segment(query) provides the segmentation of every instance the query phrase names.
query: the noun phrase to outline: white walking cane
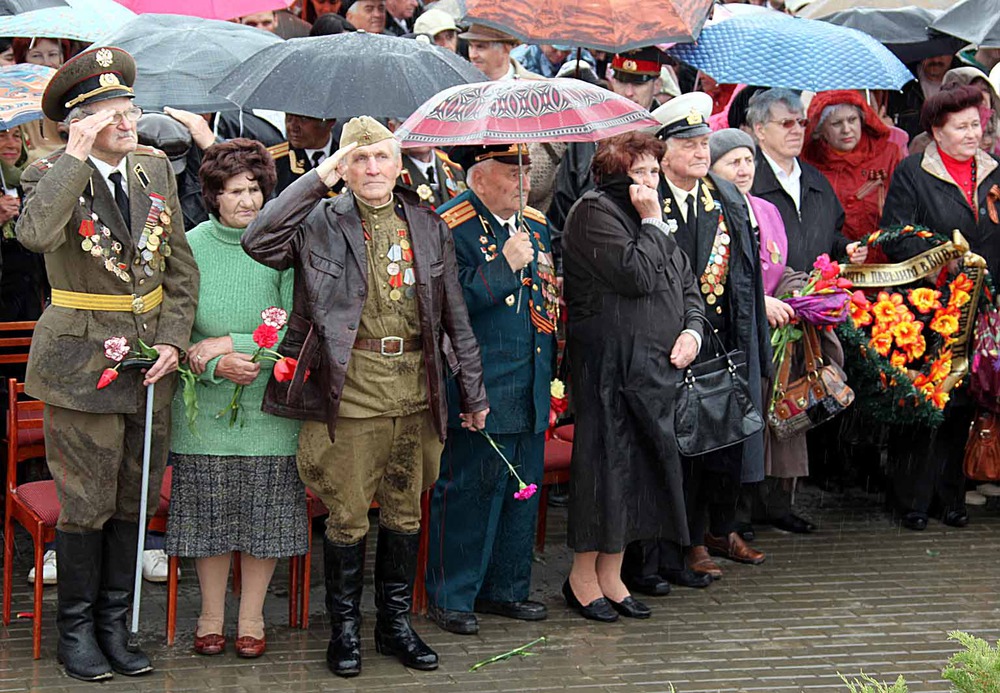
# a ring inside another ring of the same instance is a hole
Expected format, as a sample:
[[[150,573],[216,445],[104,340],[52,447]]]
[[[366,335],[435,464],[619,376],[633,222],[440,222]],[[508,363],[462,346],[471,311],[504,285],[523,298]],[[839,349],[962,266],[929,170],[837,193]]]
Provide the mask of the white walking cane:
[[[147,522],[146,517],[146,511],[148,499],[152,428],[153,406],[155,383],[150,383],[146,390],[146,401],[141,482],[137,547],[134,582],[134,591],[131,624],[131,631],[130,646],[137,646],[141,597],[142,573],[142,565]]]

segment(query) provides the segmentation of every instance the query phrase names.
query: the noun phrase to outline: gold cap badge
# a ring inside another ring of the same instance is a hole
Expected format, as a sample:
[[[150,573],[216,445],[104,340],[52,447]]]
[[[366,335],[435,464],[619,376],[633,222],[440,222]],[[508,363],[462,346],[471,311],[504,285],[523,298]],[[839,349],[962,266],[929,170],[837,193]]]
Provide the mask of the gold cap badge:
[[[704,118],[701,112],[696,109],[692,109],[687,116],[686,121],[689,125],[695,125],[704,123]]]
[[[101,87],[115,86],[120,86],[120,81],[117,76],[113,73],[105,73],[100,75],[99,80]]]
[[[627,59],[622,62],[622,69],[626,71],[635,71],[639,68],[635,60]]]

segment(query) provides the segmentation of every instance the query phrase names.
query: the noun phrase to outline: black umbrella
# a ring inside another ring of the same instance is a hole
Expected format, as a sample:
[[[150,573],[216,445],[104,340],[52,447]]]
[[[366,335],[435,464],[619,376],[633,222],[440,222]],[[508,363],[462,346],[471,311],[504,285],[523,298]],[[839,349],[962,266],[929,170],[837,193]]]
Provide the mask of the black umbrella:
[[[487,77],[455,53],[414,40],[359,32],[294,39],[265,48],[249,58],[223,78],[211,91],[243,107],[271,109],[319,118],[347,118],[363,114],[378,117],[406,118],[429,98],[446,88],[460,84],[487,81]]]
[[[63,0],[0,0],[0,16],[10,16],[24,13],[30,11],[55,7],[64,7],[69,4]]]
[[[932,29],[958,37],[981,48],[1000,48],[1000,0],[962,0],[946,11],[931,25]]]
[[[136,104],[149,111],[168,106],[202,113],[226,110],[239,110],[237,106],[208,91],[214,83],[252,55],[268,46],[282,43],[274,34],[236,23],[190,16],[155,14],[140,14],[102,40],[103,45],[116,46],[128,51],[136,60],[137,72],[135,86]]]
[[[838,12],[822,18],[823,21],[858,30],[870,35],[888,48],[904,63],[914,63],[933,56],[954,54],[964,46],[964,42],[954,36],[941,34],[928,28],[941,15],[942,11],[911,6],[892,9],[859,7]]]

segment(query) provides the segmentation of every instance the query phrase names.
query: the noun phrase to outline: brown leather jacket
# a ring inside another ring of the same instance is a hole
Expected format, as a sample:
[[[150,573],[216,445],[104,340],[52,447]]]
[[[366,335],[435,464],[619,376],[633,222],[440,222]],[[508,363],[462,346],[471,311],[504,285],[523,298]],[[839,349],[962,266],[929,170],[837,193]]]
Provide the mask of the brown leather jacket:
[[[285,337],[277,349],[280,354],[300,359],[293,381],[278,383],[272,376],[265,393],[262,410],[280,416],[326,422],[333,441],[340,398],[367,291],[367,261],[361,221],[350,192],[327,200],[328,188],[313,171],[291,184],[280,196],[266,205],[241,238],[245,252],[262,264],[280,270],[295,267],[294,306]],[[488,408],[479,348],[474,336],[458,280],[453,240],[450,230],[435,214],[419,206],[417,196],[396,188],[397,211],[405,217],[411,234],[424,356],[428,377],[429,404],[440,439],[445,440],[447,419],[442,338],[449,339],[459,366],[457,377],[463,412],[475,412]],[[304,380],[305,367],[310,370],[309,380]]]

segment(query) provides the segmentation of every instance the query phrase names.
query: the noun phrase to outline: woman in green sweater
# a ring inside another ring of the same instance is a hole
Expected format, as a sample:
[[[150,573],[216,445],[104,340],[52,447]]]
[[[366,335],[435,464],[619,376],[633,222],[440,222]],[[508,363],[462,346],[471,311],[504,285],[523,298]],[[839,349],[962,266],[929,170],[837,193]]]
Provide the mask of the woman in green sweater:
[[[290,312],[292,304],[293,270],[279,272],[254,262],[241,248],[239,239],[275,186],[276,176],[273,160],[260,142],[239,138],[207,148],[199,171],[204,200],[211,217],[186,235],[201,271],[201,286],[188,360],[191,369],[200,376],[197,419],[187,426],[185,408],[180,392],[174,403],[172,444],[173,486],[166,542],[168,554],[194,557],[203,599],[195,637],[195,651],[208,656],[224,650],[224,607],[232,551],[241,552],[242,589],[235,647],[239,657],[258,657],[264,652],[263,601],[278,558],[307,552],[305,494],[295,463],[299,422],[266,414],[260,410],[271,361],[251,359],[257,347],[251,335],[262,322],[262,311],[274,305]],[[231,425],[228,409],[237,385],[244,386],[237,423]]]

